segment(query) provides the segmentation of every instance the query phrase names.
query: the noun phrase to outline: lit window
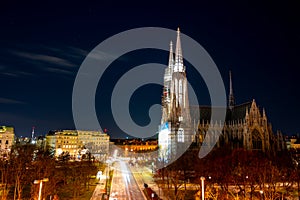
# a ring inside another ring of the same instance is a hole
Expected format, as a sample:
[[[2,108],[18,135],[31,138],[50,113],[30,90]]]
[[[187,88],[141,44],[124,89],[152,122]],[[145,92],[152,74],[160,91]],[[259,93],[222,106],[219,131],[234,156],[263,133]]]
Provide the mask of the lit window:
[[[182,90],[182,81],[180,78],[179,83],[179,104],[182,105],[182,95],[183,97]]]
[[[184,140],[184,129],[180,128],[178,130],[178,142],[182,142],[183,144]]]

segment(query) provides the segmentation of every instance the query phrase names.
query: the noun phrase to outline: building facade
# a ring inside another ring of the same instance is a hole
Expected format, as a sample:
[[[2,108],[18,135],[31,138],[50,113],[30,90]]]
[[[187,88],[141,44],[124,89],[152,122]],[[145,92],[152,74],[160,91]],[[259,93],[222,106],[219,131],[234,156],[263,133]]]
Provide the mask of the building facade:
[[[46,143],[55,150],[55,155],[58,156],[64,152],[68,152],[71,157],[75,159],[79,159],[82,153],[82,150],[86,150],[83,152],[89,152],[94,158],[100,159],[109,152],[109,141],[110,137],[106,134],[99,131],[93,131],[71,130],[64,130],[60,131],[50,131],[46,136]]]
[[[229,74],[230,80],[229,87],[228,104],[227,108],[221,108],[226,110],[226,117],[224,122],[212,121],[211,118],[212,109],[219,109],[208,106],[189,106],[186,72],[183,62],[179,28],[178,28],[175,56],[174,60],[173,46],[171,41],[170,48],[169,62],[164,75],[164,85],[162,101],[162,118],[158,133],[159,159],[167,164],[175,156],[180,156],[181,150],[185,149],[186,145],[195,144],[199,147],[203,145],[211,145],[215,147],[220,147],[226,145],[232,148],[243,148],[249,150],[258,150],[264,152],[276,152],[285,149],[285,142],[282,133],[278,131],[273,134],[272,126],[268,119],[264,109],[260,109],[255,100],[236,105],[233,92],[232,77],[230,72]]]
[[[157,150],[158,146],[158,141],[155,139],[142,140],[140,139],[112,139],[112,141],[114,144],[114,145],[118,147],[124,151],[132,152],[141,153],[149,152]]]
[[[288,150],[300,150],[300,140],[299,136],[292,135],[294,136],[287,137],[285,138],[286,144]]]
[[[81,145],[81,143],[80,143],[77,131],[73,130],[64,130],[60,131],[50,131],[46,136],[46,143],[55,150],[55,156],[57,157],[64,153],[68,152],[71,157],[71,158],[75,159],[78,156]]]
[[[264,152],[274,152],[286,149],[285,140],[282,133],[278,131],[274,134],[271,123],[268,120],[265,109],[259,109],[255,100],[238,105],[228,106],[226,116],[225,122],[222,126],[217,122],[210,122],[210,116],[211,112],[210,107],[202,106],[193,109],[199,109],[200,115],[201,116],[196,128],[195,142],[200,147],[207,136],[206,142],[207,141],[206,145],[210,145],[215,144],[211,141],[215,140],[216,132],[221,132],[216,144],[216,147],[220,147],[226,145],[232,149],[239,148],[243,148],[249,150],[258,150]],[[209,126],[212,129],[209,131]]]
[[[98,159],[104,159],[104,157],[108,154],[109,150],[109,144],[110,138],[108,134],[103,133],[99,131],[84,131],[78,130],[78,136],[79,140],[81,143],[81,148],[84,148],[89,150],[89,151],[92,155],[93,156]]]
[[[1,156],[5,156],[10,152],[11,148],[15,141],[15,136],[14,129],[13,127],[1,126],[0,127],[0,149],[1,153],[0,154]]]

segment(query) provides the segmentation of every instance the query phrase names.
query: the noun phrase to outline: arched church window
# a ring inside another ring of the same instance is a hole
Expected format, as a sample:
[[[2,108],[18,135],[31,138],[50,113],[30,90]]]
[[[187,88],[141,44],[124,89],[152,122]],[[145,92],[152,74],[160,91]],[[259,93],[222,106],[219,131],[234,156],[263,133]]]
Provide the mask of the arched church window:
[[[262,140],[258,131],[259,130],[254,130],[252,133],[252,144],[253,150],[262,150]]]

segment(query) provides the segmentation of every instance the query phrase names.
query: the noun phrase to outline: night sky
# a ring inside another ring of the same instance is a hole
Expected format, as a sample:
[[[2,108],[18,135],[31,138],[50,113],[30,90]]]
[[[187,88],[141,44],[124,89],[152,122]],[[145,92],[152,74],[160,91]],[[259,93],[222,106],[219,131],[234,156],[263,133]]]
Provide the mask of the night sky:
[[[0,101],[0,124],[14,126],[17,136],[30,136],[32,126],[36,126],[36,134],[45,135],[49,130],[62,129],[75,129],[72,114],[72,90],[77,71],[88,53],[105,39],[118,33],[129,29],[148,26],[169,28],[176,30],[179,25],[181,32],[191,37],[201,44],[211,56],[218,67],[224,81],[228,94],[228,71],[232,70],[234,93],[237,105],[255,99],[260,108],[265,108],[268,117],[273,126],[274,131],[279,129],[285,134],[292,135],[300,132],[299,122],[300,118],[299,70],[300,38],[300,5],[295,3],[276,3],[272,1],[263,3],[259,1],[250,3],[214,1],[215,2],[194,4],[187,1],[168,3],[161,1],[140,1],[136,3],[124,1],[108,3],[97,1],[73,1],[61,3],[39,1],[23,3],[9,2],[0,2],[0,84],[1,88]],[[149,62],[155,62],[167,64],[169,53],[149,50],[135,52],[122,56],[111,66],[104,79],[104,85],[98,85],[97,94],[95,98],[98,118],[102,128],[105,127],[113,138],[126,136],[116,127],[109,109],[110,103],[109,99],[114,85],[121,76],[134,66]],[[162,88],[157,86],[146,85],[134,93],[131,104],[133,118],[140,125],[147,124],[147,109],[154,103],[160,103]],[[200,102],[204,104],[209,104],[206,88],[200,77],[192,76],[187,68],[187,75],[191,82],[195,82],[197,91],[204,94]],[[168,40],[165,45],[170,45]]]

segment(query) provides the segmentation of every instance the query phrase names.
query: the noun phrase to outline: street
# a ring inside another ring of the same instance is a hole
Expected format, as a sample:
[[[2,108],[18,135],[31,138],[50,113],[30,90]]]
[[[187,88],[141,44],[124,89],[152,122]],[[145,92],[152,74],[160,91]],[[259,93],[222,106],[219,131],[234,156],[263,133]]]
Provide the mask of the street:
[[[144,195],[140,189],[129,167],[127,163],[121,160],[118,161],[114,163],[114,174],[112,180],[112,185],[110,195],[110,199],[113,200],[144,200],[146,199]]]

